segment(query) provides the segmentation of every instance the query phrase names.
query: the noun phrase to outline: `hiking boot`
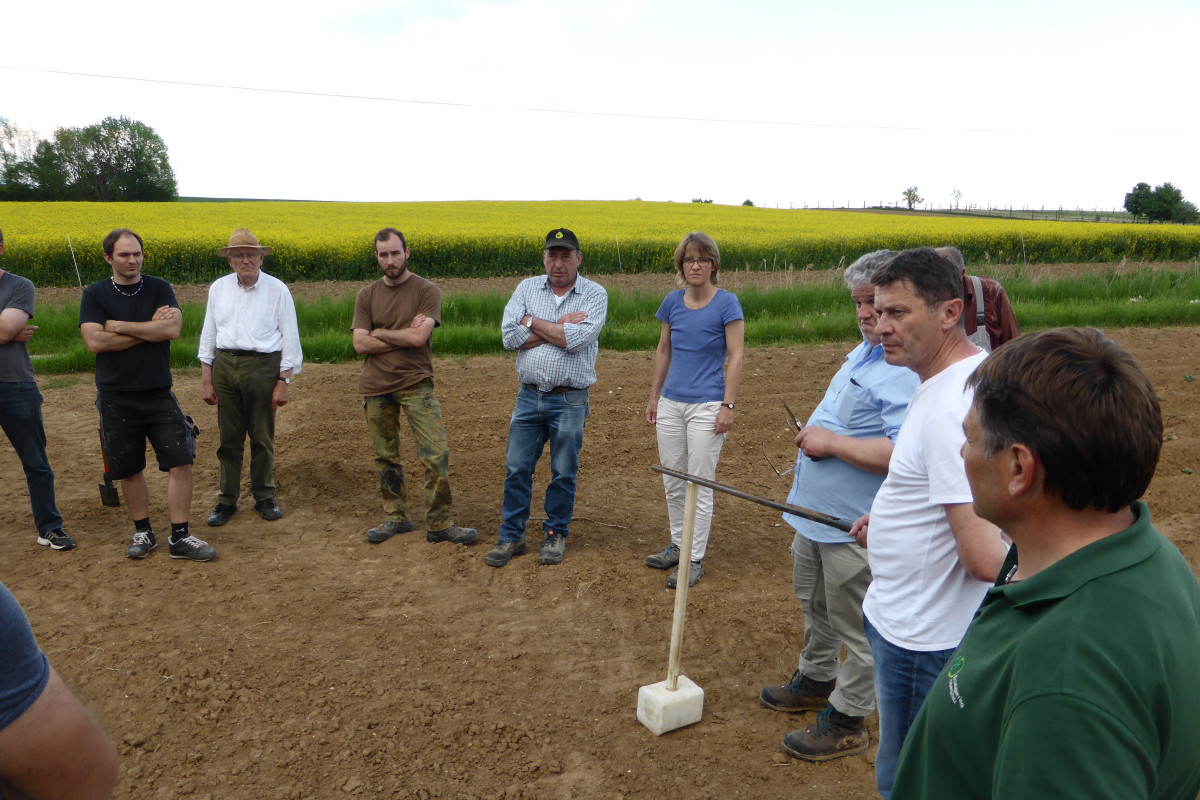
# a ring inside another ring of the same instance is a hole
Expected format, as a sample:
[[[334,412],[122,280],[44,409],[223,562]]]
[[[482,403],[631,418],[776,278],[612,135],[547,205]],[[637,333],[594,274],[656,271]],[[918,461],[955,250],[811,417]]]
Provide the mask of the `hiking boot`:
[[[55,529],[38,535],[37,541],[39,545],[50,547],[53,550],[70,550],[75,548],[76,544],[73,539],[69,536],[61,529]]]
[[[215,557],[215,549],[193,535],[188,535],[176,541],[169,537],[169,554],[172,559],[187,559],[200,562],[206,562]]]
[[[484,560],[487,565],[495,567],[503,567],[515,556],[523,555],[526,551],[525,539],[513,541],[499,541],[495,547],[485,555]]]
[[[456,544],[465,545],[470,545],[475,543],[479,537],[476,529],[452,526],[448,528],[440,531],[427,531],[426,538],[428,542],[441,542],[448,541]]]
[[[678,546],[674,544],[670,544],[660,551],[645,558],[644,561],[645,565],[651,568],[662,570],[669,569],[678,565],[680,558],[680,551]]]
[[[553,565],[562,563],[564,558],[567,545],[565,535],[556,533],[551,530],[547,534],[540,548],[538,563],[544,565]]]
[[[864,725],[864,718],[848,716],[829,706],[818,715],[816,724],[802,730],[791,731],[783,739],[782,750],[791,756],[808,761],[824,761],[865,752],[869,746],[869,737]]]
[[[704,573],[703,560],[690,561],[688,584],[689,588],[695,585]],[[667,578],[667,589],[676,589],[677,587],[679,572],[679,567],[677,566]]]
[[[131,543],[125,550],[126,557],[133,559],[143,559],[153,550],[158,546],[154,535],[152,531],[135,531],[132,538]]]
[[[828,699],[835,687],[836,680],[818,681],[802,675],[801,670],[796,670],[788,683],[781,685],[769,685],[763,688],[760,694],[760,700],[763,705],[774,710],[789,713],[812,711],[821,711],[828,706]]]
[[[274,498],[267,498],[256,501],[254,505],[254,509],[259,512],[262,519],[269,521],[277,520],[282,517],[283,513]]]
[[[217,503],[213,510],[207,519],[207,525],[213,527],[220,527],[227,523],[232,516],[236,513],[237,509],[236,505]]]
[[[397,534],[411,532],[414,528],[413,523],[408,520],[400,521],[386,520],[378,526],[367,531],[365,537],[368,542],[375,543],[380,543],[385,541]]]

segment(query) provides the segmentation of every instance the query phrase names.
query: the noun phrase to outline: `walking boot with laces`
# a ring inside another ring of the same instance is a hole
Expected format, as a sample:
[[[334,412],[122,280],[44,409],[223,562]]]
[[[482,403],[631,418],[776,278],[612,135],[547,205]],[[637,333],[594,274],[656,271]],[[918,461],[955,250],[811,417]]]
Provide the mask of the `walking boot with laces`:
[[[789,713],[824,710],[828,705],[828,699],[835,687],[836,681],[818,681],[803,675],[800,670],[796,670],[787,684],[779,685],[769,685],[763,688],[760,694],[760,700],[763,705],[774,710]]]
[[[864,718],[846,715],[829,706],[818,715],[816,724],[802,730],[791,731],[783,738],[782,749],[791,756],[808,761],[824,761],[865,752],[869,746],[869,737],[864,725]]]

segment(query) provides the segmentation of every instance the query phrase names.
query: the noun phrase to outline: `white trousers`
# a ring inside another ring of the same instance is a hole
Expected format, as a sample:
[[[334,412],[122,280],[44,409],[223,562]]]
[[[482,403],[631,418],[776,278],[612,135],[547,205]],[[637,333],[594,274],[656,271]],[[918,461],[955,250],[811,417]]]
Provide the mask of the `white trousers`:
[[[716,434],[714,430],[716,417],[721,405],[719,401],[691,404],[659,398],[656,425],[660,462],[663,466],[714,481],[718,460],[727,434]],[[699,486],[691,560],[698,561],[704,558],[711,527],[713,503],[713,490]],[[686,481],[665,475],[663,477],[672,543],[681,545],[685,503]]]

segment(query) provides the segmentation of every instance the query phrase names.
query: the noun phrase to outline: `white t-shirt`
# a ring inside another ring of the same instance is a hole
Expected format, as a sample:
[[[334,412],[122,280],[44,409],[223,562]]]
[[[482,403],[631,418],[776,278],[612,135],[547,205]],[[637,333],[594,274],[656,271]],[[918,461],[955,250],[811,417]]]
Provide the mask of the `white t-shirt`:
[[[973,401],[973,391],[963,389],[966,380],[988,354],[981,352],[943,370],[917,387],[896,441],[887,476],[872,504],[867,549],[873,579],[863,603],[864,614],[884,638],[898,647],[920,652],[953,649],[958,645],[990,584],[972,577],[958,559],[955,540],[943,506],[973,501],[960,451],[965,438],[961,425]]]

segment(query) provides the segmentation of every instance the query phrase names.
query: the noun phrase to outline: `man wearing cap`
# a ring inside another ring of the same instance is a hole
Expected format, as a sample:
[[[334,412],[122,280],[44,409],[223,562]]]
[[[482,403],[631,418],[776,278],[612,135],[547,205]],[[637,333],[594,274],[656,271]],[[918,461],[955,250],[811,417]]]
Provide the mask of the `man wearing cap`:
[[[213,527],[224,525],[237,510],[245,441],[249,435],[251,487],[256,510],[265,521],[281,518],[273,475],[275,411],[288,402],[290,378],[300,372],[303,359],[293,298],[285,283],[261,271],[264,256],[272,253],[272,248],[260,246],[256,237],[246,228],[238,228],[231,235],[228,246],[218,249],[216,255],[227,258],[232,273],[214,281],[209,288],[206,312],[200,337],[198,357],[201,362],[203,401],[218,406],[219,448],[219,495],[206,524]]]
[[[546,275],[528,278],[520,283],[503,312],[502,335],[505,349],[517,351],[516,368],[521,385],[511,419],[506,449],[506,469],[499,542],[484,558],[488,566],[501,567],[526,551],[525,532],[532,496],[532,475],[546,442],[550,442],[551,479],[544,500],[543,542],[539,554],[539,564],[561,564],[574,508],[574,496],[585,422],[588,414],[588,388],[596,379],[595,368],[599,336],[607,314],[607,296],[603,287],[577,274],[583,258],[576,235],[561,227],[548,233],[542,254]]]
[[[54,477],[46,452],[46,439],[41,411],[43,399],[37,386],[26,343],[32,338],[38,327],[28,324],[34,313],[35,291],[31,281],[0,269],[0,424],[12,445],[24,469],[39,544],[55,550],[69,550],[75,547],[73,539],[62,530],[63,521],[56,507]],[[4,253],[3,231],[0,231],[0,256]]]
[[[89,285],[82,293],[79,319],[81,336],[90,352],[96,354],[95,379],[102,441],[113,479],[121,481],[122,491],[135,530],[125,556],[141,560],[158,546],[149,518],[148,488],[144,475],[147,440],[153,448],[161,471],[168,472],[167,502],[170,524],[169,557],[207,562],[216,555],[213,547],[189,533],[189,523],[196,428],[184,414],[171,388],[170,342],[181,335],[182,314],[170,285],[164,280],[142,274],[144,256],[141,236],[123,227],[110,232],[103,241],[104,258],[112,268],[112,276]]]
[[[400,411],[404,412],[425,470],[425,520],[427,541],[472,545],[478,538],[477,530],[454,525],[449,477],[449,452],[439,401],[434,393],[431,336],[434,327],[440,324],[441,291],[435,284],[408,270],[409,251],[402,233],[395,228],[384,228],[375,235],[375,253],[383,276],[358,292],[352,324],[354,350],[367,358],[358,384],[364,396],[364,409],[374,446],[385,515],[384,522],[366,532],[367,542],[382,543],[397,534],[412,531],[400,454]]]

